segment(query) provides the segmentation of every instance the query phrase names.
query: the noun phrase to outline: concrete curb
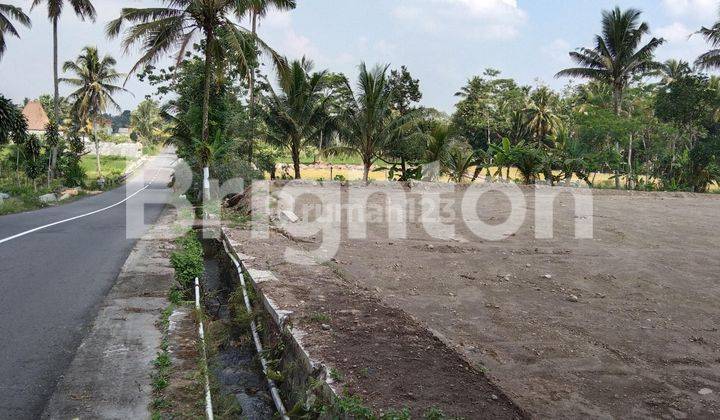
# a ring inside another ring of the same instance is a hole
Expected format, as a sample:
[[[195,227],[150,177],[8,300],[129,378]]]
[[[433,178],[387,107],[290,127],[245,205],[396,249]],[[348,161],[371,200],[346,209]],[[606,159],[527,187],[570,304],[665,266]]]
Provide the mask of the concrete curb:
[[[340,396],[340,390],[336,390],[333,386],[333,382],[329,375],[330,369],[327,365],[313,358],[303,345],[303,338],[308,334],[304,331],[291,325],[293,311],[283,309],[269,296],[262,290],[262,284],[267,282],[278,281],[272,272],[254,269],[250,264],[254,258],[238,252],[236,242],[229,238],[226,232],[226,227],[221,227],[221,240],[231,252],[233,257],[240,261],[242,272],[238,272],[237,276],[247,275],[257,295],[265,310],[270,316],[285,342],[290,348],[290,354],[294,355],[295,362],[299,363],[302,369],[302,376],[322,381],[320,393],[326,400],[331,401]]]

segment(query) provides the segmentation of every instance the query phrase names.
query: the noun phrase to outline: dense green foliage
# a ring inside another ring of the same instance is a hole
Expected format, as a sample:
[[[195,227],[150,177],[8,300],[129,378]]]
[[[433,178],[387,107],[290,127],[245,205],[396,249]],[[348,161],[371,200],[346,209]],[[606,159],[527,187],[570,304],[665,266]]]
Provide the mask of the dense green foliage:
[[[191,297],[195,278],[200,277],[204,271],[204,262],[202,245],[195,231],[191,230],[183,236],[175,241],[176,249],[171,255],[170,260],[171,264],[175,271],[175,279],[177,283],[177,287],[185,293],[187,297]]]

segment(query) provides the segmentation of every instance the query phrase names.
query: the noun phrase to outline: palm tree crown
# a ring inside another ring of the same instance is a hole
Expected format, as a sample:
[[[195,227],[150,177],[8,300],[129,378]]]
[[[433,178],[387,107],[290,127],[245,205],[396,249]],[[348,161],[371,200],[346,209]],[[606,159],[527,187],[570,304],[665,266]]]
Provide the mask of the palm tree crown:
[[[330,99],[323,91],[325,85],[326,71],[311,74],[313,64],[303,58],[301,61],[295,61],[290,64],[288,69],[279,72],[278,83],[282,92],[278,93],[270,86],[270,94],[264,102],[267,110],[265,118],[268,129],[267,137],[270,142],[282,147],[290,148],[294,166],[295,178],[300,179],[300,152],[303,147],[318,137],[328,117],[327,108]]]
[[[73,73],[75,77],[59,79],[64,83],[74,86],[76,90],[71,93],[69,98],[73,103],[73,110],[83,124],[90,120],[96,146],[96,163],[98,175],[102,180],[99,154],[98,139],[94,134],[97,126],[97,118],[110,107],[120,110],[118,105],[112,97],[115,93],[126,90],[114,84],[124,76],[115,71],[116,60],[110,56],[106,56],[101,59],[96,47],[87,46],[83,49],[81,54],[75,62],[71,61],[64,62],[63,71]]]
[[[695,62],[696,66],[708,69],[720,67],[720,19],[710,27],[703,27],[697,32],[704,37],[706,41],[710,43],[712,48],[711,50],[699,56]]]
[[[110,107],[120,110],[119,106],[112,97],[115,93],[126,90],[116,84],[124,75],[115,71],[116,60],[108,54],[101,59],[96,47],[86,46],[76,61],[66,61],[63,66],[63,72],[73,73],[75,77],[69,78],[60,78],[62,82],[78,88],[69,95],[69,99],[73,101],[73,109],[83,118],[93,118],[104,112]]]
[[[8,4],[0,4],[0,58],[1,60],[6,48],[5,34],[19,38],[19,34],[11,19],[16,21],[27,28],[31,27],[31,22],[29,17],[24,13],[20,7],[15,6]]]
[[[348,147],[335,149],[359,154],[363,161],[364,169],[363,178],[366,183],[369,178],[369,172],[373,162],[377,159],[384,147],[401,136],[417,134],[417,128],[416,121],[419,114],[412,112],[404,116],[393,112],[393,95],[388,85],[387,70],[389,66],[377,66],[369,70],[363,62],[360,66],[360,72],[357,89],[349,106],[340,117],[339,126],[340,137]],[[348,85],[348,91],[352,91]]]
[[[539,146],[543,145],[548,135],[552,135],[561,125],[561,121],[555,110],[557,99],[548,87],[542,86],[534,92],[524,111],[527,119],[527,127],[529,132],[533,134]]]
[[[126,32],[122,44],[126,50],[136,44],[141,44],[144,53],[130,71],[130,75],[141,66],[151,64],[172,50],[178,49],[177,58],[178,65],[183,58],[186,50],[195,37],[202,35],[204,43],[205,79],[203,98],[203,117],[202,142],[209,144],[209,103],[213,64],[222,63],[226,55],[225,47],[229,47],[236,52],[242,68],[249,68],[246,52],[251,42],[265,51],[270,52],[277,64],[283,62],[264,43],[233,22],[230,16],[241,16],[243,12],[242,4],[236,0],[163,0],[167,7],[139,8],[123,8],[120,17],[109,23],[106,29],[107,35],[112,38],[118,36],[127,22],[133,24]]]
[[[570,56],[580,67],[568,68],[557,73],[556,77],[578,77],[601,81],[613,87],[613,104],[615,112],[619,113],[621,109],[622,94],[633,75],[642,75],[658,66],[653,60],[653,53],[665,41],[661,38],[653,38],[645,44],[641,46],[643,36],[649,33],[649,26],[645,23],[640,21],[641,12],[636,9],[628,9],[624,11],[617,7],[610,11],[602,11],[602,35],[596,35],[594,48],[580,48],[576,51],[570,52]]]

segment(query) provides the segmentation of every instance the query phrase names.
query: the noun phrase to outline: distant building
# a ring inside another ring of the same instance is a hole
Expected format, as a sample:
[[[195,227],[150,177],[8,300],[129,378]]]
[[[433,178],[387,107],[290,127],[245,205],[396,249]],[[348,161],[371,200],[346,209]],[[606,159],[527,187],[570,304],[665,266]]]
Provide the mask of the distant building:
[[[29,101],[22,110],[22,113],[25,117],[28,123],[28,133],[33,134],[44,134],[46,126],[50,121],[40,102],[36,101]]]
[[[127,135],[128,135],[131,133],[131,129],[128,127],[119,127],[118,130],[118,134]]]

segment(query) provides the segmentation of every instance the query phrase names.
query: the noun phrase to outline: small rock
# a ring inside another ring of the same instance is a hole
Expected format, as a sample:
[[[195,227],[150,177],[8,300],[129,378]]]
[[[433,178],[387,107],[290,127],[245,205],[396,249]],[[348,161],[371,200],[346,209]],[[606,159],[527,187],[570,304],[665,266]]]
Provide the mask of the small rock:
[[[70,194],[64,193],[66,194],[62,194],[58,199],[58,201],[63,201],[68,199],[72,196]]]
[[[532,264],[528,263],[526,265],[527,268],[531,267],[531,265]]]
[[[713,393],[713,390],[708,388],[703,388],[698,391],[698,393],[701,395],[709,395]]]
[[[10,195],[6,193],[0,192],[0,200],[9,199],[10,197]]]
[[[330,325],[326,324],[322,324],[321,327],[322,329],[328,331],[326,330],[330,330]]]
[[[496,400],[494,401],[498,400],[498,396],[496,394],[492,394],[490,398],[493,400]]]
[[[57,197],[54,195],[56,194],[48,193],[50,194],[46,194],[39,197],[38,198],[40,202],[45,203],[57,202]]]
[[[543,277],[546,279],[552,279],[552,275],[548,274],[545,274]]]
[[[430,244],[428,244],[427,247],[429,249],[434,249],[434,245]]]
[[[282,218],[291,223],[295,223],[300,220],[299,219],[297,215],[293,212],[289,210],[283,210],[281,213],[281,218]]]
[[[568,296],[567,300],[571,302],[578,302],[579,300],[579,298],[575,295],[572,295]]]

